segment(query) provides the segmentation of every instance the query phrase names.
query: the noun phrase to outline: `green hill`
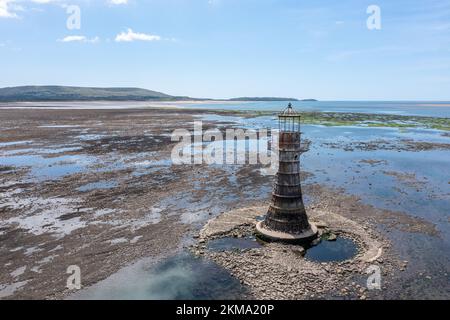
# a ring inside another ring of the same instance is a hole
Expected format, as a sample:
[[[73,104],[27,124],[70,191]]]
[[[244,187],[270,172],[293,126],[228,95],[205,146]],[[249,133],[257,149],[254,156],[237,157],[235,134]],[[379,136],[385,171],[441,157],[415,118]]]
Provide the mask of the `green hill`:
[[[154,91],[137,88],[104,88],[82,87],[48,86],[23,86],[19,87],[0,88],[0,101],[6,102],[21,101],[94,101],[98,100],[119,101],[136,100],[136,101],[159,100],[171,100],[188,99],[185,97],[176,97]]]
[[[192,100],[201,100],[206,101],[215,99],[200,99],[183,96],[172,96],[164,93],[138,88],[108,88],[86,87],[58,86],[21,86],[15,87],[0,88],[0,102],[21,102],[70,101],[169,101]],[[298,99],[277,97],[243,97],[224,100],[218,101],[299,101]]]

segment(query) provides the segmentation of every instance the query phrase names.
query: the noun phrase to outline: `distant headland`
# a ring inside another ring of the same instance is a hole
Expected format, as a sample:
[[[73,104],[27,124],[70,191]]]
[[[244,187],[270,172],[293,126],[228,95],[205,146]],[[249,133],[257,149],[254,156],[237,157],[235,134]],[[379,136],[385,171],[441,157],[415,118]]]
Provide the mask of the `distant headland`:
[[[0,102],[46,102],[83,101],[237,101],[309,101],[313,102],[318,100],[312,99],[299,100],[295,98],[271,97],[245,97],[225,99],[194,98],[186,96],[174,96],[156,91],[138,88],[110,88],[88,87],[56,86],[19,86],[15,87],[0,88]]]

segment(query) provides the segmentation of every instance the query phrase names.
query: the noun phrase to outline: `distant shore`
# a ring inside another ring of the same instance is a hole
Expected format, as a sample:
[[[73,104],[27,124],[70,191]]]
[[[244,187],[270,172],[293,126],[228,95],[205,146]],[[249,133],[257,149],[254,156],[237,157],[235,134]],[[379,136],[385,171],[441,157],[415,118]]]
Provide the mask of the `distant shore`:
[[[184,109],[208,111],[222,111],[228,113],[253,113],[259,116],[275,114],[285,108],[288,103],[292,103],[295,109],[305,115],[311,114],[318,121],[318,113],[329,114],[332,124],[338,117],[333,114],[355,114],[378,115],[396,116],[397,120],[409,121],[408,117],[425,117],[450,119],[450,102],[440,101],[402,101],[324,101],[318,101],[314,102],[304,101],[241,101],[219,100],[191,100],[169,101],[107,101],[103,100],[91,101],[73,101],[62,102],[0,102],[0,109],[56,110],[60,109],[73,110],[93,110],[146,109]],[[389,126],[405,126],[409,123],[390,123]],[[442,120],[444,126],[448,128],[448,120]],[[375,120],[370,117],[364,120]]]
[[[450,103],[431,103],[427,104],[419,104],[416,106],[423,107],[450,107]]]

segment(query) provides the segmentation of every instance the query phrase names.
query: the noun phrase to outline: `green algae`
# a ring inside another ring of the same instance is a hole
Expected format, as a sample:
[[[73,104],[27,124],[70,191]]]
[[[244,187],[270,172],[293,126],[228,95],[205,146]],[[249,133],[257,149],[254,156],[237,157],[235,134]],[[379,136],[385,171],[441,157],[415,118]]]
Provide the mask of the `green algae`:
[[[450,131],[450,118],[427,117],[419,116],[407,116],[397,115],[375,114],[353,113],[309,112],[300,112],[302,124],[321,125],[329,127],[336,126],[356,126],[365,127],[384,128],[382,127],[403,129],[412,128],[418,128],[433,129],[443,131]],[[270,112],[253,112],[253,116],[267,116],[271,115],[276,116],[276,113]],[[245,114],[247,117],[251,114],[247,112]]]

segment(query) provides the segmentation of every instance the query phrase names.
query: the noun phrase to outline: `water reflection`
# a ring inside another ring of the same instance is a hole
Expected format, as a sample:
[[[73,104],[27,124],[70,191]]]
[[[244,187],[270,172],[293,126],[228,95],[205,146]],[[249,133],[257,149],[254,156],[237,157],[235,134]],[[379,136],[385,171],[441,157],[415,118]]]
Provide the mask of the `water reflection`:
[[[233,277],[225,270],[213,262],[197,257],[185,252],[162,261],[149,270],[145,266],[139,265],[130,268],[126,268],[109,278],[93,286],[74,295],[71,299],[151,300],[207,300],[236,299],[243,298],[246,292],[245,288],[241,286],[240,281]]]

